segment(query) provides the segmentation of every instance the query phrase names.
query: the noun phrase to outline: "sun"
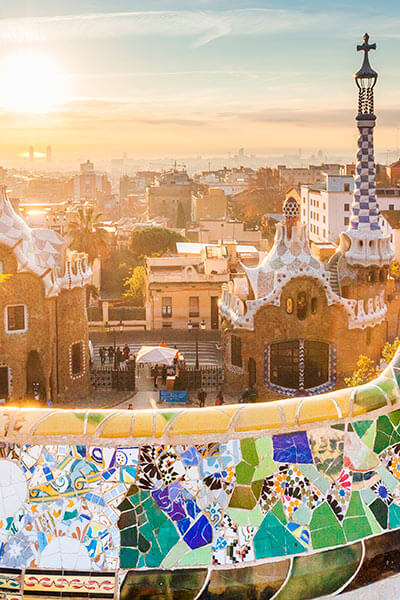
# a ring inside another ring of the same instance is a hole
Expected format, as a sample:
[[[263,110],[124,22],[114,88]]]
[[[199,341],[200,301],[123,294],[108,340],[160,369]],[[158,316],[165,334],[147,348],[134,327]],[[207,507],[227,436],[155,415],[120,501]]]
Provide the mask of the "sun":
[[[0,62],[0,75],[2,84],[0,94],[0,105],[9,112],[28,113],[46,113],[54,109],[62,100],[62,74],[57,63],[43,53],[33,51],[9,55]]]

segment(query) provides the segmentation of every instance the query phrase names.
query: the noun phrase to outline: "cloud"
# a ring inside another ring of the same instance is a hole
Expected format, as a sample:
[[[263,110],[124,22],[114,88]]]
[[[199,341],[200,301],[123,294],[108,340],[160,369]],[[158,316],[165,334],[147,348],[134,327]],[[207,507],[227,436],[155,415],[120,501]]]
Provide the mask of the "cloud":
[[[169,36],[188,36],[193,38],[193,47],[199,47],[225,35],[271,35],[332,25],[332,17],[325,13],[309,13],[304,11],[277,9],[258,9],[238,9],[227,11],[192,11],[188,10],[174,11],[134,11],[67,15],[25,18],[6,18],[0,20],[0,43],[28,43],[65,40],[113,38],[127,36],[146,36],[150,35]]]

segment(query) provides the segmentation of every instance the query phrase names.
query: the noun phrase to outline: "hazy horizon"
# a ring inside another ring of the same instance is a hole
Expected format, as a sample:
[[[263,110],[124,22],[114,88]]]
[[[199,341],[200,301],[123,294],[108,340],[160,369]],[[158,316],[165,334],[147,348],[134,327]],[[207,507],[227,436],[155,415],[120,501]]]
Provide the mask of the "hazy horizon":
[[[0,69],[3,90],[0,94],[0,118],[3,134],[0,156],[7,159],[18,158],[31,144],[41,153],[51,144],[58,157],[68,158],[78,155],[96,157],[117,155],[124,151],[131,155],[152,157],[195,154],[220,155],[244,146],[249,154],[284,153],[290,148],[302,148],[305,153],[321,148],[326,152],[346,155],[354,149],[357,133],[355,125],[356,95],[353,74],[360,66],[362,57],[354,48],[366,30],[378,45],[370,60],[379,74],[376,92],[376,150],[381,153],[399,146],[400,111],[397,100],[400,88],[397,58],[400,46],[400,6],[395,1],[338,3],[328,2],[322,6],[314,0],[306,0],[301,4],[291,0],[211,2],[207,0],[193,2],[113,0],[112,9],[106,0],[82,1],[16,0],[13,5],[0,7]]]

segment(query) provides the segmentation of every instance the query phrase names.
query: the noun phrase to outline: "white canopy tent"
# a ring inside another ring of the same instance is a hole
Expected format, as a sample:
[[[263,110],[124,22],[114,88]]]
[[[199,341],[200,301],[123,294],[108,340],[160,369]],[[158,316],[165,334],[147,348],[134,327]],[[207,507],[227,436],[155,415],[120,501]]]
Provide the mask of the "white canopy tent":
[[[142,346],[139,351],[136,357],[136,364],[145,363],[172,365],[174,359],[177,355],[179,351],[177,349],[160,346]]]

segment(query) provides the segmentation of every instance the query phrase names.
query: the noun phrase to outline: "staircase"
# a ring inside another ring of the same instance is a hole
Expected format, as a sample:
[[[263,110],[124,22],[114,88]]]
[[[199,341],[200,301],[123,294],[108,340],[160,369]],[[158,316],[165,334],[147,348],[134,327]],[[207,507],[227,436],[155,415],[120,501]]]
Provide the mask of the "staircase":
[[[332,289],[336,294],[340,296],[341,294],[338,275],[338,263],[340,256],[341,258],[341,253],[336,252],[330,260],[327,267],[327,271],[329,272],[330,281],[330,285]]]

